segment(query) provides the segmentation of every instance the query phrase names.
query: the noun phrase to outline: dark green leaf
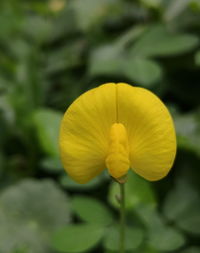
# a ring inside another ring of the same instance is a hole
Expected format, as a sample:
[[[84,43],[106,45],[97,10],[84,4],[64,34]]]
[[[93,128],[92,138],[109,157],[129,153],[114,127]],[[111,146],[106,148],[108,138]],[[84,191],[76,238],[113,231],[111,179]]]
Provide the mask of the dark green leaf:
[[[200,51],[197,51],[196,55],[195,53],[195,61],[197,66],[200,66]]]
[[[199,253],[200,251],[200,247],[194,247],[196,246],[192,247],[191,247],[180,252],[183,253]]]
[[[199,203],[197,204],[195,206],[195,204],[190,207],[190,209],[186,210],[182,214],[177,221],[177,226],[178,226],[183,230],[189,233],[193,234],[200,235],[200,210]]]
[[[58,72],[65,71],[68,69],[78,66],[82,63],[81,54],[83,50],[84,46],[83,41],[76,40],[72,45],[70,45],[60,48],[57,49],[52,52],[47,57],[47,63],[46,72],[51,75],[56,73]],[[56,61],[56,65],[55,63]]]

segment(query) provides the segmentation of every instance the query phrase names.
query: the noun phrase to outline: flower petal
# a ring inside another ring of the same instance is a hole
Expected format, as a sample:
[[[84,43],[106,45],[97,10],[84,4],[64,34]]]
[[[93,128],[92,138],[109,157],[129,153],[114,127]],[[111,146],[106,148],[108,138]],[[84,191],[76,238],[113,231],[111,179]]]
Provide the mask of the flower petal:
[[[102,85],[85,93],[73,102],[65,114],[61,125],[60,136],[60,148],[62,161],[65,169],[74,180],[80,183],[86,183],[101,172],[106,167],[105,163],[109,142],[110,129],[112,124],[116,122],[116,84],[112,83]]]
[[[158,97],[149,91],[145,89],[131,86],[120,82],[117,86],[118,114],[118,121],[126,127],[129,143],[131,168],[138,174],[148,180],[158,180],[166,176],[173,164],[176,152],[176,137],[173,122],[167,109]]]

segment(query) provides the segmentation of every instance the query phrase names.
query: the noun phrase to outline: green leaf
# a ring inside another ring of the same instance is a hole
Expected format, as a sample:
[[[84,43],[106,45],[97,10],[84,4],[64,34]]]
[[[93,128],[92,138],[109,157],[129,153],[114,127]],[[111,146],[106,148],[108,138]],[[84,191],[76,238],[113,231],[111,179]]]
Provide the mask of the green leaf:
[[[160,80],[162,76],[162,70],[159,65],[159,64],[152,60],[143,58],[136,57],[135,59],[134,57],[126,60],[123,66],[123,71],[125,76],[135,82],[143,85],[147,87]]]
[[[68,199],[65,194],[61,191],[53,181],[49,180],[38,181],[34,180],[25,180],[16,185],[9,187],[2,192],[0,196],[0,252],[9,253],[15,250],[25,248],[28,253],[49,253],[49,242],[51,234],[59,228],[68,223],[70,218],[70,214],[68,206]]]
[[[72,206],[74,211],[82,220],[90,223],[94,223],[98,224],[107,225],[111,224],[113,221],[113,219],[110,211],[104,204],[97,200],[93,198],[81,196],[76,196],[76,197],[72,199]]]
[[[31,53],[32,48],[31,44],[26,42],[25,40],[19,39],[15,41],[15,43],[10,42],[9,48],[12,54],[19,59],[23,60],[24,59],[29,56],[27,55]]]
[[[89,61],[89,74],[92,75],[96,75],[117,74],[121,73],[121,67],[124,63],[124,60],[122,52],[120,51],[118,46],[112,45],[106,45],[96,49],[91,53]]]
[[[164,17],[167,22],[171,21],[173,19],[178,17],[188,6],[188,4],[192,1],[190,0],[175,0],[177,1],[170,0],[172,1],[167,1],[167,8],[165,8],[165,10]]]
[[[127,57],[124,52],[121,44],[125,43],[125,41],[120,42],[116,41],[116,43],[111,45],[110,44],[99,48],[95,49],[90,56],[89,74],[93,76],[94,75],[111,75],[120,76],[118,75],[124,76],[135,82],[137,82],[145,86],[148,86],[160,80],[162,76],[162,70],[159,65],[159,64],[154,61],[153,60],[139,57]]]
[[[78,41],[74,41],[72,45],[65,46],[54,50],[47,55],[47,61],[46,72],[49,74],[53,75],[54,74],[62,72],[60,71],[65,71],[68,69],[70,69],[79,65],[82,63],[82,52],[84,48],[81,40],[76,40]],[[56,61],[56,65],[55,63]]]
[[[185,242],[185,240],[182,234],[174,229],[172,228],[166,227],[162,227],[164,228],[159,227],[149,231],[149,242],[148,240],[149,245],[153,247],[158,250],[165,251],[173,251],[183,246]]]
[[[127,61],[125,53],[125,50],[127,46],[130,42],[132,42],[144,31],[146,27],[142,25],[137,25],[139,26],[135,26],[123,34],[112,43],[101,46],[96,48],[90,53],[89,64],[89,74],[93,76],[94,75],[122,75],[124,74],[122,69],[126,62]]]
[[[55,249],[61,252],[72,253],[85,252],[96,246],[101,239],[103,235],[105,229],[99,226],[86,224],[82,224],[80,225],[71,225],[62,229],[55,233],[52,244]]]
[[[102,0],[101,2],[97,0],[84,0],[84,2],[81,0],[74,0],[71,5],[73,10],[75,11],[77,22],[79,26],[82,30],[86,30],[92,26],[93,25],[99,22],[103,18],[108,15],[109,15],[110,10],[113,10],[110,8],[110,4],[113,2],[110,0]]]
[[[71,10],[71,8],[68,8],[69,6],[69,1],[67,4],[68,6],[67,8],[64,8],[60,13],[59,11],[59,15],[54,16],[54,21],[52,25],[52,32],[50,40],[50,42],[53,42],[64,39],[63,38],[63,36],[69,36],[78,30],[76,19],[74,11]],[[53,51],[58,49],[60,47],[54,47],[53,50],[49,51],[53,53]],[[50,0],[53,1],[58,1],[56,0]],[[72,45],[70,42],[70,46]],[[65,0],[64,2],[66,3]]]
[[[196,235],[200,235],[200,211],[199,202],[197,206],[197,204],[192,206],[186,211],[182,213],[181,217],[176,221],[177,225],[178,226],[183,230],[189,233]],[[189,216],[188,214],[189,212]]]
[[[125,190],[126,194],[125,199],[126,207],[127,209],[131,209],[135,208],[140,205],[144,204],[148,204],[154,206],[156,205],[156,198],[149,182],[139,176],[135,173],[131,171],[128,175],[128,180],[125,185]],[[117,195],[118,197],[120,192],[119,189],[119,184],[115,182],[113,182],[110,187],[109,192],[109,201],[113,206],[118,208],[119,204],[117,200]]]
[[[182,180],[179,180],[176,184],[174,189],[170,190],[165,200],[163,208],[164,215],[169,219],[171,220],[175,220],[180,216],[183,211],[184,210],[190,208],[191,205],[197,201],[198,201],[198,195],[196,191],[188,185],[189,184]],[[178,205],[176,204],[179,203]]]
[[[168,32],[166,28],[164,26],[160,25],[154,25],[149,28],[149,31],[145,32],[136,42],[130,50],[130,53],[132,57],[141,56],[145,57],[164,56],[181,54],[191,50],[197,46],[199,42],[198,38],[196,36],[187,34],[174,34],[170,32]]]
[[[147,204],[142,204],[138,206],[137,206],[134,211],[143,223],[148,230],[157,229],[155,228],[163,227],[163,221],[161,217],[157,211],[155,206]]]
[[[36,41],[37,42],[42,43],[48,41],[48,40],[50,37],[52,31],[52,27],[51,23],[47,18],[43,18],[42,16],[31,15],[26,18],[26,22],[24,22],[24,32],[32,39]]]
[[[118,51],[121,51],[122,49],[126,49],[126,48],[129,44],[134,42],[137,38],[141,36],[141,35],[146,29],[146,25],[142,24],[139,24],[135,25],[128,30],[127,30],[116,39],[112,45],[112,47],[118,48],[117,52]]]
[[[184,245],[185,241],[185,239],[183,235],[177,230],[165,224],[164,221],[161,216],[157,211],[155,207],[148,205],[141,205],[136,208],[135,211],[138,216],[144,224],[147,230],[147,245],[151,247],[153,249],[160,251],[168,251],[177,249]]]
[[[136,249],[141,245],[144,238],[143,230],[138,228],[134,228],[126,227],[125,246],[125,248],[127,251]],[[119,247],[119,228],[117,227],[112,227],[107,230],[104,241],[104,247],[108,250],[114,251],[118,251]]]
[[[199,235],[200,233],[200,205],[199,196],[197,192],[187,183],[183,181],[179,181],[174,189],[170,191],[166,198],[164,205],[164,209],[163,210],[166,217],[170,220],[174,221],[176,225],[187,232]],[[178,205],[176,204],[179,203]]]
[[[59,131],[61,118],[62,118],[62,114],[59,112],[53,110],[47,109],[41,109],[36,111],[35,111],[33,115],[33,120],[41,146],[46,153],[51,156],[56,158],[59,157],[58,142]]]
[[[182,115],[176,114],[174,116],[175,126],[178,137],[178,146],[184,149],[193,151],[194,152],[199,155],[200,155],[200,122],[198,116],[198,112],[196,113]]]

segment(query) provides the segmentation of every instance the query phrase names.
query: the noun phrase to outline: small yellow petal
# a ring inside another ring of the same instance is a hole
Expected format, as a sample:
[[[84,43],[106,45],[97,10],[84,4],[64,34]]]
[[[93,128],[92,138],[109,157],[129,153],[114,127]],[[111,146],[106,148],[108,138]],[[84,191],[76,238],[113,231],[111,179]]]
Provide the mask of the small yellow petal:
[[[151,92],[145,89],[131,86],[120,82],[117,86],[118,102],[118,119],[125,127],[127,132],[129,143],[131,167],[136,173],[148,180],[158,180],[166,176],[173,164],[176,152],[176,139],[174,127],[172,119],[167,109],[158,97]]]
[[[105,161],[108,152],[109,144],[110,128],[116,121],[116,84],[112,83],[102,85],[85,93],[73,102],[65,114],[61,124],[60,137],[60,144],[61,158],[65,169],[74,180],[80,183],[85,183],[87,182],[100,173],[106,168]]]
[[[108,169],[111,176],[115,178],[120,178],[125,175],[130,167],[129,154],[128,140],[126,130],[123,124],[120,123],[116,123],[112,125],[110,133],[110,142],[109,146],[108,155],[106,159],[106,164]]]

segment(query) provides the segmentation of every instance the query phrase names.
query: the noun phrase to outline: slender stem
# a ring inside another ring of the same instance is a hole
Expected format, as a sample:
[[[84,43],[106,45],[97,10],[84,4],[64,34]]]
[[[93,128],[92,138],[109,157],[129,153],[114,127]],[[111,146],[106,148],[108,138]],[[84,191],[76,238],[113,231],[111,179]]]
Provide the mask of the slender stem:
[[[125,188],[123,183],[118,185],[120,185],[120,238],[119,243],[120,241],[119,253],[125,253]]]

